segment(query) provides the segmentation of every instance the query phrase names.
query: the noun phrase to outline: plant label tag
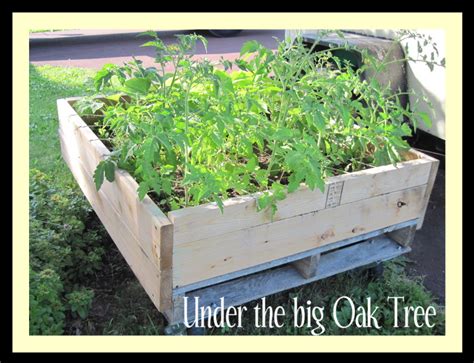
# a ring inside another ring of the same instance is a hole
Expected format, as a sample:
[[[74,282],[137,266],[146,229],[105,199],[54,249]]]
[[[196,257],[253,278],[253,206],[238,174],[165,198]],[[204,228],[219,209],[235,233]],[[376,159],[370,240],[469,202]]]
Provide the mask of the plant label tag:
[[[341,197],[344,184],[344,182],[337,182],[335,183],[329,184],[326,202],[326,208],[332,208],[340,205]]]

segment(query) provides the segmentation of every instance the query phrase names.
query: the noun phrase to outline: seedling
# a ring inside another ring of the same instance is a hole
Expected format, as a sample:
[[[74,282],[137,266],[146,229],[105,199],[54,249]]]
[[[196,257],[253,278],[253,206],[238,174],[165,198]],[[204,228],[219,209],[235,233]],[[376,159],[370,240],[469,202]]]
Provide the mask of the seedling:
[[[116,166],[129,171],[139,182],[138,194],[141,199],[149,192],[164,211],[215,201],[223,212],[223,200],[235,196],[261,192],[256,203],[259,210],[271,208],[273,214],[277,209],[277,203],[304,183],[311,189],[324,190],[326,178],[375,166],[395,164],[403,159],[402,152],[410,148],[406,140],[421,121],[430,127],[429,114],[418,111],[413,103],[410,108],[403,107],[398,97],[407,92],[393,92],[388,85],[382,85],[374,78],[366,80],[361,75],[366,71],[381,72],[390,61],[372,56],[366,51],[360,50],[363,62],[357,70],[333,54],[338,49],[349,49],[349,45],[314,52],[317,40],[309,50],[300,37],[291,45],[280,41],[275,52],[254,41],[243,44],[238,60],[213,63],[206,59],[197,59],[192,55],[197,42],[207,45],[206,39],[198,35],[180,35],[176,44],[166,45],[152,32],[146,32],[153,39],[142,46],[155,48],[156,67],[145,68],[140,60],[134,59],[122,66],[108,64],[94,77],[97,90],[106,94],[106,101],[86,99],[75,104],[83,116],[92,116],[98,135],[113,148],[110,158],[99,163],[94,178],[98,190],[105,180],[113,181]],[[420,52],[416,59],[408,56],[400,61],[415,60],[427,63],[430,68],[445,63],[436,61],[435,51],[430,58]],[[421,50],[432,41],[411,32],[401,32],[399,40],[419,37]]]

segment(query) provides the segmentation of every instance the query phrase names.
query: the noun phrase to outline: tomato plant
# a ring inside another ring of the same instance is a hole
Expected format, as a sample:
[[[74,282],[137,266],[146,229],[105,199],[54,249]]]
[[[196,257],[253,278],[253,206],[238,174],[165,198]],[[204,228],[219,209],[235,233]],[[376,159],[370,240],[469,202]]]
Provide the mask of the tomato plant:
[[[179,35],[177,44],[166,45],[154,32],[145,32],[153,39],[142,45],[156,49],[156,67],[145,68],[140,60],[134,59],[122,66],[108,64],[94,77],[97,90],[107,94],[106,100],[86,98],[74,106],[83,115],[95,115],[94,122],[99,137],[108,142],[113,150],[111,157],[98,165],[94,177],[98,190],[105,179],[113,181],[115,167],[127,169],[139,182],[138,194],[141,199],[148,193],[152,194],[163,209],[168,210],[214,201],[222,210],[224,198],[262,191],[257,202],[258,209],[276,208],[276,203],[304,183],[312,189],[324,190],[326,178],[333,175],[402,161],[401,152],[410,148],[405,138],[413,134],[408,119],[414,127],[420,122],[431,123],[427,114],[402,106],[399,97],[407,92],[393,92],[388,85],[379,84],[376,77],[365,79],[362,75],[367,71],[377,75],[392,60],[380,59],[364,50],[357,50],[362,54],[363,64],[356,70],[349,62],[334,56],[334,50],[349,49],[349,45],[316,51],[317,40],[310,48],[299,38],[291,45],[281,41],[274,52],[254,40],[244,44],[237,60],[222,60],[215,64],[206,59],[197,59],[192,54],[198,41],[207,46],[206,39],[198,35]],[[435,57],[428,58],[420,52],[417,59],[405,58],[425,62],[431,67],[436,63]],[[417,33],[403,32],[400,37],[417,37]]]

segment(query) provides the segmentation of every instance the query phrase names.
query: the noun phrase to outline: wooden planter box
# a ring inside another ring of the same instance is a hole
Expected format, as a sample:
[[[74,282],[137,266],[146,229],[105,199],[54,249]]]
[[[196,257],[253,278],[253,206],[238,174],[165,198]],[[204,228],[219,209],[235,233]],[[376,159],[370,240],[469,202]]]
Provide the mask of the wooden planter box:
[[[85,195],[119,249],[157,308],[173,323],[183,321],[182,297],[187,296],[200,296],[202,304],[212,305],[218,303],[220,296],[225,296],[227,305],[239,304],[359,266],[391,258],[410,250],[408,246],[416,229],[421,227],[438,167],[438,161],[424,154],[411,150],[404,161],[395,166],[389,165],[329,178],[324,193],[302,187],[279,203],[277,212],[272,221],[268,213],[256,211],[256,199],[252,196],[232,198],[224,202],[224,213],[213,203],[173,211],[165,215],[148,196],[140,202],[137,195],[137,182],[125,171],[117,169],[113,183],[105,181],[100,190],[96,190],[92,176],[98,162],[111,153],[71,106],[78,98],[57,100],[62,155]]]

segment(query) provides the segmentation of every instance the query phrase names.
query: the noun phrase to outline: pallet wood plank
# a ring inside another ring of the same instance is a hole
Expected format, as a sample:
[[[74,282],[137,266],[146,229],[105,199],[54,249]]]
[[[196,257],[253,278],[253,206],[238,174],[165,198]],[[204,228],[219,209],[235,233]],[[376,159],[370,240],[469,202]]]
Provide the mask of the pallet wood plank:
[[[172,269],[173,229],[172,224],[166,216],[147,195],[143,201],[139,201],[136,191],[138,184],[126,171],[118,170],[115,173],[115,181],[111,183],[105,181],[98,195],[104,196],[137,241],[141,250],[146,254],[149,260],[159,272],[160,280],[160,294],[162,311],[172,309]],[[96,166],[103,159],[108,156],[110,152],[69,104],[75,100],[63,100],[58,100],[58,113],[60,122],[59,131],[62,142],[63,155],[67,152],[69,156],[74,158],[71,164],[80,163],[84,179],[93,185],[92,176]],[[107,229],[110,235],[114,234],[111,230]]]
[[[241,278],[210,287],[193,291],[186,294],[188,298],[188,307],[187,316],[190,321],[194,320],[194,298],[199,297],[200,307],[211,307],[215,304],[219,305],[220,297],[225,297],[226,307],[241,305],[250,301],[296,287],[359,267],[393,258],[410,251],[410,247],[402,247],[385,236],[379,236],[372,242],[363,242],[332,252],[321,255],[318,273],[313,277],[305,280],[292,266],[288,265]]]
[[[143,201],[139,201],[136,190],[138,186],[136,182],[126,171],[116,169],[114,182],[104,181],[100,191],[107,195],[109,200],[121,214],[129,227],[139,239],[149,256],[155,256],[158,260],[161,256],[160,242],[162,238],[162,228],[172,228],[171,223],[150,198],[146,196]],[[111,153],[66,101],[62,100],[61,107],[58,100],[58,108],[60,115],[60,129],[68,139],[68,143],[75,143],[75,148],[79,154],[80,159],[89,174],[93,174],[98,163]]]
[[[431,162],[423,157],[400,163],[396,166],[391,165],[374,168],[329,178],[324,193],[317,189],[313,191],[303,185],[296,191],[287,195],[286,199],[278,203],[278,210],[272,221],[278,221],[299,215],[361,200],[367,199],[376,196],[426,184],[430,174]],[[186,243],[272,222],[269,211],[256,212],[256,200],[260,193],[252,195],[234,198],[224,201],[224,214],[219,209],[215,203],[210,203],[169,212],[168,216],[174,225],[175,246]],[[333,196],[332,191],[341,193]]]
[[[418,218],[422,205],[426,185],[416,187],[332,208],[297,216],[272,223],[235,231],[222,235],[175,246],[173,258],[173,288],[183,286],[243,269],[338,241],[409,220]],[[199,264],[193,263],[200,260]]]
[[[204,288],[212,285],[216,285],[224,282],[266,270],[294,262],[301,259],[312,256],[312,255],[325,253],[329,251],[341,248],[361,241],[374,239],[376,237],[407,227],[416,226],[418,219],[414,219],[369,232],[356,236],[345,239],[329,244],[314,248],[309,250],[266,262],[249,268],[243,269],[230,273],[199,281],[199,282],[183,286],[173,289],[173,296],[182,295],[187,292]]]
[[[298,260],[292,263],[292,266],[306,279],[314,277],[316,275],[320,259],[321,254],[316,254],[311,256],[310,256],[300,260]]]
[[[392,232],[388,233],[391,239],[403,246],[410,246],[413,241],[415,237],[417,227],[416,225],[414,226],[407,227],[400,229],[396,230]]]
[[[154,304],[160,310],[164,308],[162,303],[167,297],[161,295],[161,283],[160,272],[142,248],[133,234],[123,222],[121,217],[115,210],[107,198],[101,191],[97,191],[89,175],[80,161],[69,155],[68,147],[64,138],[60,133],[61,146],[63,158],[69,167],[84,194],[91,204],[99,218],[109,233],[111,237]]]
[[[420,151],[415,149],[411,149],[410,152],[405,154],[404,158],[412,160],[422,158],[430,162],[430,166],[429,177],[427,183],[427,188],[425,192],[425,198],[424,206],[420,214],[420,218],[417,226],[417,230],[421,229],[423,225],[424,220],[429,203],[430,198],[434,185],[436,178],[437,172],[439,168],[440,161],[432,156],[425,154]]]

